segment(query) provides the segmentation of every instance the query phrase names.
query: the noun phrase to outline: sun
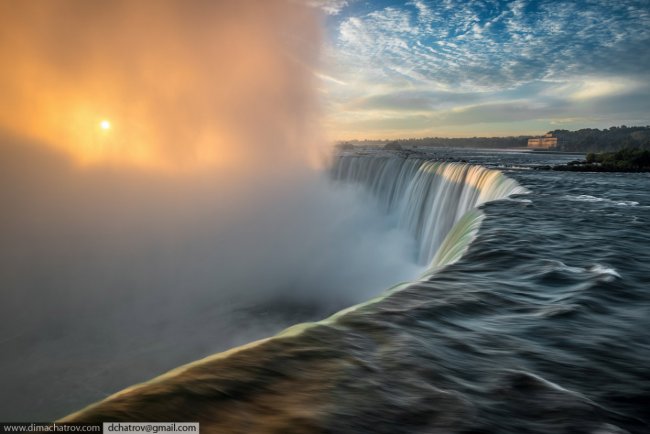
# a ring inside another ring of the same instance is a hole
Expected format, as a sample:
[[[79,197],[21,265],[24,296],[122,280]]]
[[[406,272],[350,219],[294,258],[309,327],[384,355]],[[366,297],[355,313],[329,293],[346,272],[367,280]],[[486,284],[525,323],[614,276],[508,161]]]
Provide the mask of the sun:
[[[104,130],[109,130],[111,127],[111,123],[107,120],[102,120],[99,125],[100,125],[100,128]]]

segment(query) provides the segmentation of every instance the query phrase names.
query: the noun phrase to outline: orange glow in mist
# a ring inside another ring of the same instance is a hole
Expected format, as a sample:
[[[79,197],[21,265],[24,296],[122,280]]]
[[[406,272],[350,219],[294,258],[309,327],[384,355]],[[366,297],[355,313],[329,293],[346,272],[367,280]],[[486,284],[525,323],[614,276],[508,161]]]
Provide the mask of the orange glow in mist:
[[[153,168],[182,169],[204,166],[226,166],[261,163],[272,155],[290,155],[294,158],[304,158],[304,150],[316,112],[312,71],[318,55],[319,38],[317,18],[312,9],[293,1],[271,1],[254,0],[235,2],[193,1],[136,1],[87,2],[83,0],[35,1],[7,0],[0,4],[0,89],[3,99],[0,109],[0,129],[38,141],[65,152],[81,165],[122,164]]]

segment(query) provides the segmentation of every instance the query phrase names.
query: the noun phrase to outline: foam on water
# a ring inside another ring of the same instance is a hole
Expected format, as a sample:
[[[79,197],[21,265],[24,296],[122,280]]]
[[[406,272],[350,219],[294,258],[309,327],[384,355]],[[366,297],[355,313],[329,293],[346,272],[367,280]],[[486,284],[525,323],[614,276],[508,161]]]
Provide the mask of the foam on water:
[[[569,201],[584,202],[603,202],[617,205],[618,206],[638,206],[640,202],[634,201],[622,201],[588,195],[576,195],[578,196],[571,195],[567,195],[563,197]]]

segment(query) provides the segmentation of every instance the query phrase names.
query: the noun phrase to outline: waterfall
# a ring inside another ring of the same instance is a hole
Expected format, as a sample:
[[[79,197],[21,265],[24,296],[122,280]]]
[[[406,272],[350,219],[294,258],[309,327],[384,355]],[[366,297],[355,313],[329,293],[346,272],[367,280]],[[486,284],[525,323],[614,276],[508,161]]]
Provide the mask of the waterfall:
[[[229,418],[227,412],[244,402],[239,398],[250,392],[250,406],[237,414],[255,421],[268,403],[267,393],[276,393],[281,398],[293,394],[297,385],[307,385],[295,402],[306,396],[337,400],[334,386],[321,387],[322,378],[332,378],[328,372],[341,373],[341,378],[349,372],[351,364],[362,366],[360,387],[372,389],[370,396],[378,389],[391,391],[383,383],[395,373],[395,356],[402,348],[417,353],[409,345],[418,341],[402,331],[399,318],[410,316],[409,307],[389,302],[384,308],[371,306],[411,287],[412,282],[404,282],[386,290],[371,300],[352,306],[318,322],[298,324],[273,337],[253,342],[180,367],[146,383],[123,390],[88,408],[65,418],[61,422],[120,420],[156,420],[185,411],[186,419],[203,421],[201,427],[225,427],[239,420]],[[397,155],[382,154],[373,156],[347,155],[338,157],[331,168],[331,176],[338,182],[360,184],[370,191],[383,211],[396,216],[397,224],[411,233],[417,242],[417,260],[430,266],[421,279],[434,272],[436,268],[458,260],[473,239],[484,217],[477,205],[527,191],[499,171],[469,164],[436,162]],[[296,414],[290,400],[281,402],[282,416],[293,426],[298,417],[304,419],[304,407],[299,406]],[[376,373],[373,365],[377,360],[391,366]],[[385,336],[396,346],[390,353],[382,341]],[[293,367],[308,366],[311,362],[321,364],[309,371]],[[348,376],[352,387],[357,387],[356,377]],[[412,385],[403,395],[412,397]],[[314,431],[317,425],[310,425],[304,431]],[[281,388],[288,379],[290,388]],[[173,411],[169,413],[169,402],[173,402]],[[344,383],[336,378],[337,387]],[[363,381],[369,375],[372,383]],[[415,300],[418,306],[425,299]],[[313,412],[318,417],[324,413]]]
[[[343,155],[336,158],[331,169],[331,175],[334,180],[363,185],[377,200],[383,212],[396,215],[399,227],[408,231],[415,238],[417,249],[414,259],[420,264],[437,267],[454,262],[460,258],[475,236],[484,215],[475,208],[486,202],[505,198],[510,195],[527,193],[526,189],[499,171],[465,163],[441,162],[392,154],[374,155]]]

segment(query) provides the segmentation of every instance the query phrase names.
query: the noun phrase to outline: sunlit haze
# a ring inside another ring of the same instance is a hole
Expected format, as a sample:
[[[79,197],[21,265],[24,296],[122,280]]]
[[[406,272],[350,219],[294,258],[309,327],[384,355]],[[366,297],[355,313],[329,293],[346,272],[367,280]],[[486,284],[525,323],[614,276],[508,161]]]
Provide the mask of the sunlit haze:
[[[323,162],[317,73],[321,69],[322,21],[319,9],[292,0],[192,1],[159,0],[91,2],[83,0],[0,1],[0,204],[0,420],[51,420],[78,409],[113,392],[209,354],[273,334],[297,321],[318,318],[367,298],[414,273],[418,267],[406,259],[411,240],[393,229],[355,189],[336,193],[318,166]]]
[[[178,170],[202,166],[228,167],[250,165],[271,150],[282,150],[282,158],[304,159],[304,150],[317,141],[313,121],[316,96],[311,90],[320,44],[317,10],[289,2],[137,1],[84,2],[80,1],[8,1],[0,3],[0,51],[4,65],[0,70],[0,91],[3,103],[0,109],[0,128],[11,134],[32,139],[69,154],[79,165],[106,163]],[[256,145],[262,138],[274,142],[272,147]],[[312,144],[306,143],[305,128],[311,129]]]

